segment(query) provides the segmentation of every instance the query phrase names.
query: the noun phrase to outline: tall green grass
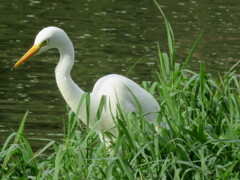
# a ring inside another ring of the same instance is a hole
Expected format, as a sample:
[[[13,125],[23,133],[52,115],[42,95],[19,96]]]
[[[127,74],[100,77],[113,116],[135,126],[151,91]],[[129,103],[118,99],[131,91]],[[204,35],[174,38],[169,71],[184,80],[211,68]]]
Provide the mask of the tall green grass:
[[[240,77],[235,73],[234,69],[239,63],[232,67],[223,75],[216,78],[207,72],[203,63],[199,69],[199,74],[188,69],[188,65],[203,33],[199,35],[184,63],[180,65],[176,60],[174,35],[170,25],[159,5],[155,2],[164,19],[167,31],[169,53],[162,52],[158,45],[158,69],[153,74],[153,82],[143,82],[142,86],[157,98],[161,107],[159,113],[158,124],[167,123],[167,128],[159,126],[158,132],[135,113],[124,115],[120,112],[116,119],[119,135],[109,149],[100,140],[94,129],[84,129],[74,113],[70,111],[65,132],[64,139],[60,142],[52,140],[46,140],[46,145],[34,153],[30,144],[24,133],[24,127],[27,117],[27,112],[24,117],[18,131],[9,136],[0,150],[0,175],[1,179],[79,179],[172,179],[240,179],[240,172]],[[86,93],[85,99],[89,98]]]

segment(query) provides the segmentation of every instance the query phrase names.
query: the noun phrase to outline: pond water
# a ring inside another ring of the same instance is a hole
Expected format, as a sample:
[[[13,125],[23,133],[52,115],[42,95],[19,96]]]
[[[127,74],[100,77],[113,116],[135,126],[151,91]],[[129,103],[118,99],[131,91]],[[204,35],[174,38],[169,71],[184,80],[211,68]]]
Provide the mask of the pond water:
[[[67,107],[55,83],[54,69],[58,61],[58,52],[54,50],[34,57],[18,69],[14,71],[9,71],[15,63],[31,46],[37,33],[45,26],[58,26],[65,30],[73,42],[76,53],[76,59],[72,74],[73,79],[86,91],[91,91],[95,81],[102,76],[111,73],[126,74],[131,65],[142,57],[141,61],[128,76],[138,82],[151,79],[151,72],[156,66],[157,42],[163,50],[167,52],[166,34],[162,19],[153,1],[145,0],[136,1],[116,0],[111,1],[107,0],[57,1],[47,1],[33,0],[15,1],[2,0],[0,4],[0,58],[0,138],[0,145],[4,142],[7,136],[18,128],[24,114],[28,109],[29,113],[25,128],[26,137],[36,137],[56,139],[62,139],[64,119],[66,119]],[[172,26],[175,36],[179,63],[183,61],[199,33],[204,29],[205,33],[190,65],[191,70],[198,71],[200,62],[205,62],[208,71],[216,75],[224,72],[239,60],[240,50],[240,8],[238,0],[227,1],[223,0],[214,1],[210,0],[192,1],[187,2],[171,0],[160,3]],[[40,146],[46,142],[34,142],[35,147]],[[238,73],[240,69],[238,65],[237,69]]]

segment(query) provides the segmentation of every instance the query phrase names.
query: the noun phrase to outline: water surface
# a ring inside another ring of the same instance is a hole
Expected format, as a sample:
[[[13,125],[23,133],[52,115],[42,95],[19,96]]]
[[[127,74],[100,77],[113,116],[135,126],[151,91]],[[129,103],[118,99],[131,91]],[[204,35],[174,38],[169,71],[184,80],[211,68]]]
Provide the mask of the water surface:
[[[143,59],[128,76],[138,82],[151,79],[151,71],[156,68],[156,44],[160,44],[163,51],[167,51],[166,34],[161,16],[153,2],[145,0],[137,1],[109,1],[105,0],[99,1],[95,0],[69,1],[40,1],[36,0],[22,1],[12,1],[2,0],[0,6],[0,55],[1,59],[0,64],[0,144],[11,132],[16,131],[24,114],[28,109],[29,113],[25,130],[26,137],[39,137],[55,139],[61,139],[63,132],[63,123],[66,118],[67,109],[66,104],[56,86],[54,74],[54,69],[58,61],[58,52],[53,50],[33,58],[15,71],[9,71],[13,65],[33,43],[35,36],[44,26],[57,26],[62,28],[66,31],[73,42],[76,52],[76,59],[72,74],[73,79],[86,91],[91,91],[96,80],[102,76],[111,73],[126,74],[130,66],[140,58]],[[240,36],[240,8],[238,0],[226,1],[222,0],[214,1],[209,0],[182,2],[171,0],[162,3],[162,7],[172,25],[175,35],[178,57],[178,62],[182,62],[187,55],[198,34],[204,29],[205,33],[190,65],[191,70],[198,71],[200,62],[205,62],[208,71],[216,75],[225,71],[239,60]],[[239,65],[236,72],[240,70]],[[37,145],[46,144],[43,142]]]

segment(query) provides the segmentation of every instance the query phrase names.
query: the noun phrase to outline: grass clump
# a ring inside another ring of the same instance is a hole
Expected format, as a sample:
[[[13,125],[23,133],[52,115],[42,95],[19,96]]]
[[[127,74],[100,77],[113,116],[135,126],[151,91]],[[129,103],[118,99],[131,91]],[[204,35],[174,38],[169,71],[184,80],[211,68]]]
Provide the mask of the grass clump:
[[[236,75],[234,69],[239,63],[234,66],[223,75],[216,78],[206,72],[204,64],[200,66],[199,74],[186,68],[194,52],[203,33],[200,34],[182,65],[176,62],[174,35],[170,25],[158,4],[156,4],[164,18],[167,31],[169,50],[168,54],[161,51],[158,45],[158,59],[159,69],[153,73],[153,82],[143,82],[143,87],[155,96],[159,101],[161,108],[159,112],[158,124],[165,123],[167,127],[160,127],[158,132],[142,118],[133,113],[125,116],[120,112],[116,120],[118,125],[119,135],[110,150],[100,141],[98,136],[93,129],[84,130],[76,116],[70,111],[66,132],[62,142],[49,140],[43,148],[34,153],[28,141],[24,135],[24,124],[26,120],[27,113],[24,117],[18,131],[9,136],[0,151],[0,179],[98,179],[220,179],[240,179],[240,161],[240,76]],[[50,154],[46,155],[45,150],[51,150]]]

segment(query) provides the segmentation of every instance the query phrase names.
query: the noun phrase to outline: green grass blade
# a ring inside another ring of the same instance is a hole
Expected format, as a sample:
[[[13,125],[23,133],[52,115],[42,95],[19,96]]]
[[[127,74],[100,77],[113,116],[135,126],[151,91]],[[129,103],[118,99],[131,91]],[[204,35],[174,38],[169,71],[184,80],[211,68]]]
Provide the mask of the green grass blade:
[[[27,118],[28,112],[29,111],[27,111],[24,116],[22,120],[17,133],[19,134],[17,135],[16,136],[13,143],[16,144],[19,140],[20,136],[18,135],[23,134],[24,130],[24,126]]]
[[[200,40],[201,40],[204,33],[204,31],[202,31],[198,36],[193,46],[186,59],[182,67],[182,70],[186,69],[192,57],[198,46]]]

